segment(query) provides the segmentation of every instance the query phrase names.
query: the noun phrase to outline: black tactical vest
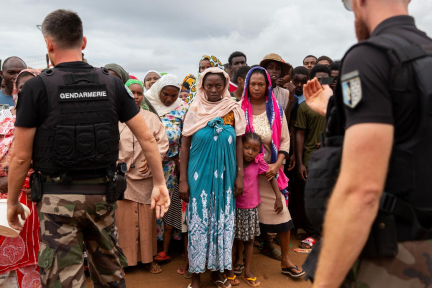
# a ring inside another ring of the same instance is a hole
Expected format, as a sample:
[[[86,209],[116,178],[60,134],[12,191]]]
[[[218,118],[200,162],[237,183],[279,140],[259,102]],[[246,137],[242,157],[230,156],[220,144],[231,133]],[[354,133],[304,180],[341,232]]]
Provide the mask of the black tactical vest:
[[[91,174],[95,171],[103,171],[114,165],[118,159],[119,145],[118,117],[115,100],[115,88],[113,77],[109,75],[106,69],[94,68],[87,72],[68,72],[53,68],[43,71],[40,75],[45,85],[48,97],[48,107],[49,115],[43,124],[37,128],[34,142],[33,155],[33,170],[49,173],[78,172]]]
[[[369,45],[382,50],[386,52],[392,64],[391,89],[392,95],[401,95],[405,97],[420,98],[421,108],[418,112],[421,119],[418,127],[413,127],[416,131],[415,135],[410,139],[401,143],[395,143],[393,147],[383,196],[380,202],[380,212],[387,216],[390,224],[392,218],[396,220],[396,225],[394,234],[399,242],[427,239],[432,239],[432,94],[432,47],[423,45],[414,45],[402,38],[394,35],[384,35],[369,39],[356,45],[352,49],[360,45]],[[328,112],[329,115],[325,146],[312,154],[308,167],[308,178],[305,191],[305,206],[308,217],[314,224],[322,224],[328,199],[335,184],[339,173],[344,133],[345,119],[342,91],[339,84]],[[386,227],[391,225],[380,225]],[[378,232],[382,231],[377,227]]]

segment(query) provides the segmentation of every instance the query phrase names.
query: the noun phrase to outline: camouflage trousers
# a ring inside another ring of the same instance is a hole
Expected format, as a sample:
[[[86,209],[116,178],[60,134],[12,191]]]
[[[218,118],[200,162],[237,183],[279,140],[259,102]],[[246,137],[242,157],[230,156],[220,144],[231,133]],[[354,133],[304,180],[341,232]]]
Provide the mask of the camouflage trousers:
[[[380,287],[411,288],[420,288],[432,287],[432,240],[404,242],[398,244],[398,253],[396,257],[392,258],[368,260],[361,260],[355,265],[348,278],[342,287],[347,288],[376,288]]]
[[[121,249],[118,245],[117,228],[115,224],[115,211],[118,205],[105,202],[105,196],[99,195],[44,195],[37,207],[40,220],[40,232],[41,242],[38,263],[40,267],[41,280],[43,287],[49,288],[66,287],[86,287],[86,279],[83,264],[83,242],[85,245],[89,262],[89,270],[94,287],[126,287],[122,266],[127,267],[127,261]]]

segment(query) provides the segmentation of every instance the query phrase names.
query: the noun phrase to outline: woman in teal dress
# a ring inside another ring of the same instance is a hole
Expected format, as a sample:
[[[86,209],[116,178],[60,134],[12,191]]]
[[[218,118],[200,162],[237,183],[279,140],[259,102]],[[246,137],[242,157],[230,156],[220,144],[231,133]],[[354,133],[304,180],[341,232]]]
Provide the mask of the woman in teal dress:
[[[200,275],[208,269],[212,270],[212,281],[219,287],[231,287],[223,275],[224,270],[231,270],[232,256],[232,247],[234,238],[235,196],[242,194],[243,178],[242,136],[245,130],[245,116],[239,104],[231,100],[228,90],[229,80],[229,75],[219,68],[209,68],[202,74],[198,83],[196,96],[186,116],[183,130],[179,195],[187,204],[189,270],[192,274],[192,282],[189,287],[201,287]]]

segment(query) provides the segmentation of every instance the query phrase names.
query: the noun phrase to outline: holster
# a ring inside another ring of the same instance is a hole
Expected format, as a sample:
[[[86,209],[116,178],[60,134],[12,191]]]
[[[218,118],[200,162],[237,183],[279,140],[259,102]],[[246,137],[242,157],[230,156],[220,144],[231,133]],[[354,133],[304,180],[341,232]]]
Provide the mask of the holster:
[[[385,257],[395,257],[398,252],[398,247],[395,217],[394,215],[381,211],[379,211],[377,216],[372,226],[370,234],[368,239],[360,256],[360,258],[364,258],[369,259]]]
[[[30,176],[30,178],[31,198],[32,202],[38,202],[42,199],[43,193],[43,188],[42,184],[43,180],[42,175],[36,171]]]
[[[117,169],[117,173],[112,177],[108,183],[107,187],[106,196],[106,201],[109,203],[114,203],[118,200],[123,200],[124,198],[124,193],[127,187],[127,185],[125,173],[127,169],[127,166],[125,170],[125,164],[126,163],[122,162],[118,164]]]

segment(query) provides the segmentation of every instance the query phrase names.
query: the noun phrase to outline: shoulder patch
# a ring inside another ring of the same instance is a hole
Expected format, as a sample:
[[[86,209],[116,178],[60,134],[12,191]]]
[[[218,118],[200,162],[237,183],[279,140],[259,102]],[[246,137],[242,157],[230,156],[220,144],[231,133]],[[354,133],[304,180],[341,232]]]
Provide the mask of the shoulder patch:
[[[362,98],[362,94],[361,81],[359,73],[356,69],[355,71],[342,75],[341,78],[343,96],[343,100],[345,105],[351,108],[354,108],[361,102]]]
[[[134,98],[134,96],[131,90],[125,85],[125,88],[127,92],[131,98]]]

